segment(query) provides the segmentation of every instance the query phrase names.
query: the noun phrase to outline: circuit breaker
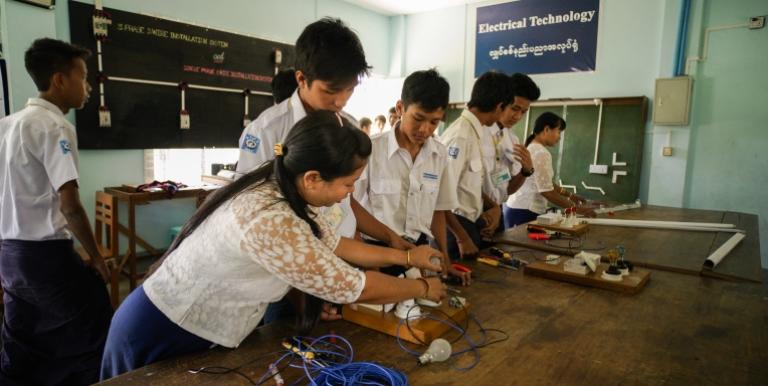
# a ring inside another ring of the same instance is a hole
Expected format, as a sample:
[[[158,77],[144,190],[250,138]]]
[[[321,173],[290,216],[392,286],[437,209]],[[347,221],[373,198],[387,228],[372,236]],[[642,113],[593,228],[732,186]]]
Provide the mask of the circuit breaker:
[[[653,114],[653,121],[655,125],[678,126],[686,126],[689,122],[689,115],[691,99],[692,85],[692,78],[688,76],[681,76],[672,78],[661,78],[656,80],[656,85]]]

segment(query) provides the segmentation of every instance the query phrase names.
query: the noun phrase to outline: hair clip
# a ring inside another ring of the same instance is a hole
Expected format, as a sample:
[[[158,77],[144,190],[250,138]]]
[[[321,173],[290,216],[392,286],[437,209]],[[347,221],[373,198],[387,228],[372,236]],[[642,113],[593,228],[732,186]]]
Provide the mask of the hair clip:
[[[273,146],[274,151],[274,154],[277,156],[283,156],[284,152],[284,148],[283,144],[279,143],[278,143]]]

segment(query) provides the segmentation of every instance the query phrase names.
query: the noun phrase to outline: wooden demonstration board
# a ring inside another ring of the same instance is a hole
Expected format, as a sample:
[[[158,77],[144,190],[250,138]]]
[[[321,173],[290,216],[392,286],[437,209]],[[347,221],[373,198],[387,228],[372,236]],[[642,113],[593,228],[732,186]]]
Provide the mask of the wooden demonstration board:
[[[344,320],[393,336],[398,336],[402,339],[417,344],[428,344],[433,340],[442,336],[452,327],[447,324],[433,319],[413,319],[408,322],[409,327],[391,312],[376,311],[366,307],[353,304],[343,306],[342,315]],[[469,303],[460,308],[455,308],[448,305],[448,301],[446,298],[438,308],[441,312],[431,311],[432,307],[420,306],[422,315],[431,314],[439,319],[462,326],[468,317]]]
[[[630,294],[636,294],[645,286],[650,279],[650,271],[640,268],[635,267],[633,271],[628,275],[623,277],[621,281],[612,281],[601,278],[603,272],[608,268],[608,264],[600,263],[597,268],[596,272],[589,272],[585,275],[565,271],[563,267],[566,259],[562,257],[556,264],[552,264],[541,261],[536,261],[525,266],[524,270],[524,274],[532,276],[537,276],[555,280],[563,281],[581,285],[599,288]]]

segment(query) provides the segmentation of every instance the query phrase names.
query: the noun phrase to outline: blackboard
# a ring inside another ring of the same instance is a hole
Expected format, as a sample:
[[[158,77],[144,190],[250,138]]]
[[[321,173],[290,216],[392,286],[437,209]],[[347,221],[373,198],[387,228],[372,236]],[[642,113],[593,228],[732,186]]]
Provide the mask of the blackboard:
[[[116,77],[190,84],[231,89],[270,92],[270,82],[275,70],[274,59],[275,48],[282,52],[282,64],[293,65],[294,51],[290,45],[155,17],[106,8],[104,9],[111,18],[107,40],[102,45],[103,74],[108,79],[105,83],[105,103],[111,114],[111,127],[99,127],[99,90],[96,40],[93,35],[93,19],[94,9],[93,5],[70,1],[69,6],[71,38],[72,42],[90,49],[94,55],[88,60],[89,80],[93,88],[90,100],[76,115],[79,149],[119,149],[237,147],[237,141],[242,131],[246,100],[242,94],[187,88],[185,99],[191,122],[190,129],[180,129],[181,94],[178,87],[129,83],[109,79]],[[252,120],[273,103],[271,96],[250,94],[249,99],[249,115]]]

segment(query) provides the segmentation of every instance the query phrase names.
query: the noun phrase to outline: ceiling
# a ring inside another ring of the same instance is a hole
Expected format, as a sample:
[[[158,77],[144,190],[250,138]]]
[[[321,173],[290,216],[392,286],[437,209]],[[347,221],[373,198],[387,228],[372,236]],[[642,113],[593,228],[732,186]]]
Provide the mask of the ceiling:
[[[477,3],[486,0],[345,0],[346,2],[389,16],[405,14],[411,14],[425,12],[462,5],[470,3]]]

